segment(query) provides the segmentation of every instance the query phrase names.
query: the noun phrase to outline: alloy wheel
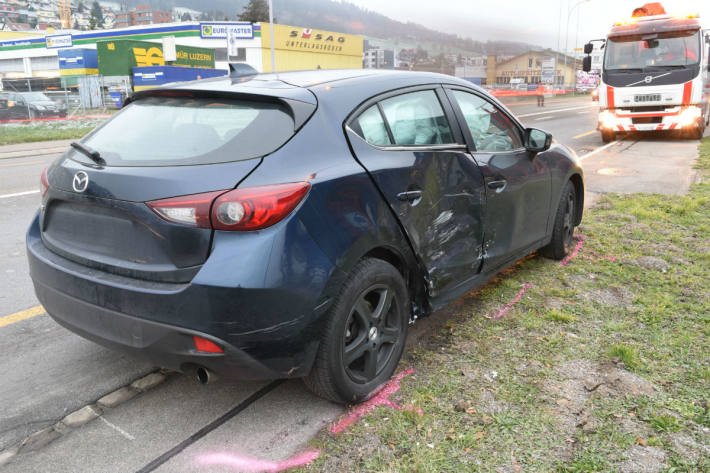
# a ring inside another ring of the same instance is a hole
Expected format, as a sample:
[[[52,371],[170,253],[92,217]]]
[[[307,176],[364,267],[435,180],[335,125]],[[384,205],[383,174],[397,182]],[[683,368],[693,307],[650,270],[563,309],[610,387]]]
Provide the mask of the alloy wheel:
[[[369,287],[361,293],[356,300],[345,325],[345,331],[343,339],[343,364],[346,374],[355,382],[361,384],[369,382],[375,378],[387,365],[394,352],[402,333],[401,318],[398,313],[399,309],[393,289],[386,285],[380,284]]]

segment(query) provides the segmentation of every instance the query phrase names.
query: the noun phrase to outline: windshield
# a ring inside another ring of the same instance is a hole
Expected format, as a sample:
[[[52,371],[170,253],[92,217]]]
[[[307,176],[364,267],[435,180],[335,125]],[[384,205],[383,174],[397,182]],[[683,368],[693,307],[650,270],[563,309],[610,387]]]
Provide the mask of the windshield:
[[[22,96],[26,101],[30,102],[51,101],[47,96],[42,93],[37,92],[33,92],[31,93],[23,93]]]
[[[294,134],[294,120],[283,106],[271,103],[217,99],[149,97],[130,104],[81,142],[99,153],[109,166],[156,166],[205,164],[243,160],[265,155],[280,147]],[[89,159],[74,151],[72,158],[81,161]]]
[[[645,70],[649,68],[680,67],[698,64],[699,59],[700,36],[698,30],[660,34],[638,35],[616,38],[610,38],[607,43],[604,66],[606,70]]]

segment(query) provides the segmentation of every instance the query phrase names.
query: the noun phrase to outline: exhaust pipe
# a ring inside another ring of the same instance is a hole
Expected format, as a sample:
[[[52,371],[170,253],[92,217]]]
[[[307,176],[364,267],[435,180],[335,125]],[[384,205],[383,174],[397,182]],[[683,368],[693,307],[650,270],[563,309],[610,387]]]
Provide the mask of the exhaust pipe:
[[[198,367],[196,371],[196,378],[199,383],[205,385],[213,382],[217,380],[217,376],[211,371],[203,367]]]

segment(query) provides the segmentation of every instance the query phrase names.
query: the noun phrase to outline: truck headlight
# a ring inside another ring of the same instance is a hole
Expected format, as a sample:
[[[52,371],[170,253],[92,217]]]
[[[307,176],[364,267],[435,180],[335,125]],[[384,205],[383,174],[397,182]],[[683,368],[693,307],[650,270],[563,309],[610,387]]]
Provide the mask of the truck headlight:
[[[686,127],[694,125],[697,121],[702,115],[702,111],[699,107],[695,106],[691,106],[684,109],[680,114],[678,120],[680,127]]]
[[[612,111],[604,110],[599,115],[599,121],[603,129],[604,128],[615,128],[617,124],[616,116]]]

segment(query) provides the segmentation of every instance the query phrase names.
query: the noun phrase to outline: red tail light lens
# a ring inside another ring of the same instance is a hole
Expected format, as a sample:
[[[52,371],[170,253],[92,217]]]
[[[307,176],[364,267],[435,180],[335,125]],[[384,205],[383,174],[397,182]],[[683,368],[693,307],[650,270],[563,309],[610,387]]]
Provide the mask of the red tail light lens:
[[[224,353],[223,349],[211,341],[201,337],[193,335],[193,340],[196,350],[201,352],[216,353]]]
[[[211,228],[210,221],[210,209],[215,198],[227,191],[221,190],[207,193],[189,195],[159,200],[146,203],[151,209],[164,219],[171,222],[204,228]]]
[[[280,221],[286,216],[299,204],[310,188],[310,184],[306,182],[293,183],[237,189],[220,195],[215,201],[212,210],[212,225],[215,230],[256,230],[266,228]]]
[[[308,181],[283,184],[244,188],[227,191],[223,190],[199,194],[195,194],[147,202],[148,206],[161,217],[170,222],[205,228],[212,228],[217,230],[242,231],[263,229],[275,224],[288,215],[302,200],[310,188]]]
[[[40,186],[41,196],[44,197],[48,191],[49,189],[49,184],[47,174],[49,167],[46,167],[43,171],[41,175],[40,182]]]

